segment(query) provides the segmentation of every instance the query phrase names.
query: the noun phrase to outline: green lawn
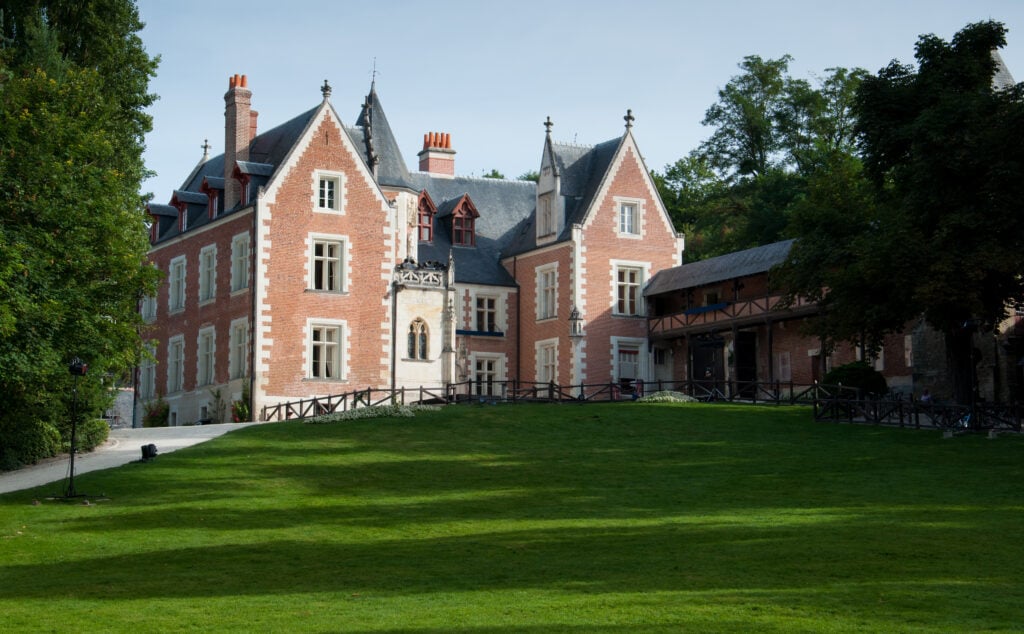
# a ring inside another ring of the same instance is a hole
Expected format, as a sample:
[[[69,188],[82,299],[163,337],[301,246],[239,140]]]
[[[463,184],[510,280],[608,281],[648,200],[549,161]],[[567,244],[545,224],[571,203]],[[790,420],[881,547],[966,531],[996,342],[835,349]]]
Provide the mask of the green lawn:
[[[416,632],[935,631],[1019,631],[1024,625],[1024,438],[971,436],[943,439],[940,433],[812,422],[809,409],[627,403],[452,407],[403,419],[379,419],[318,425],[279,423],[242,429],[205,444],[158,457],[154,462],[77,476],[76,489],[109,497],[87,506],[43,499],[60,485],[0,496],[0,631],[269,631]]]

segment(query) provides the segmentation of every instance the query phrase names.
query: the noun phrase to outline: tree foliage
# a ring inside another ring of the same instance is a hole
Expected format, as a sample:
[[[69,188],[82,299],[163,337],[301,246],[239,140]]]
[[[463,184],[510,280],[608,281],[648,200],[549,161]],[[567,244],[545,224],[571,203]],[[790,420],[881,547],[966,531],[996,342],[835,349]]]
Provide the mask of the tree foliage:
[[[864,165],[863,176],[833,168],[825,181],[813,181],[810,195],[794,215],[794,234],[799,238],[785,266],[775,276],[790,293],[819,300],[826,315],[814,325],[828,340],[862,341],[876,348],[886,333],[895,331],[922,314],[933,327],[945,333],[958,400],[970,399],[973,356],[971,333],[998,323],[1012,305],[1024,302],[1024,208],[1024,86],[993,87],[996,64],[993,52],[1005,43],[1005,27],[992,21],[968,25],[948,43],[933,35],[922,36],[916,46],[917,68],[894,62],[861,83],[854,100],[856,142]]]
[[[660,193],[678,228],[687,235],[687,258],[693,260],[769,243],[788,237],[792,208],[806,193],[810,176],[830,166],[835,156],[851,156],[854,148],[851,110],[856,87],[867,73],[858,69],[830,68],[815,84],[788,76],[790,56],[765,60],[758,56],[747,56],[739,66],[741,74],[731,79],[719,93],[719,101],[708,108],[703,124],[715,127],[710,137],[690,155],[666,167],[663,174],[653,174]]]
[[[945,335],[954,366],[958,399],[970,398],[971,354],[970,333],[974,324],[990,327],[1005,317],[1008,307],[1024,300],[1024,146],[1019,142],[1024,132],[1024,85],[1000,88],[992,84],[998,66],[992,53],[1005,44],[1005,26],[990,21],[966,25],[949,43],[931,34],[920,37],[916,46],[917,69],[894,62],[863,83],[857,97],[859,143],[867,171],[886,211],[881,228],[890,243],[900,245],[902,256],[885,274],[916,280],[904,290],[904,299]]]
[[[0,434],[34,420],[57,426],[66,423],[71,382],[66,364],[75,356],[88,362],[91,374],[78,382],[80,416],[96,415],[106,396],[100,378],[121,378],[136,362],[139,349],[137,302],[142,295],[153,290],[157,274],[144,263],[148,247],[140,185],[146,173],[142,159],[143,137],[151,122],[143,110],[155,98],[146,91],[157,62],[147,55],[136,33],[142,28],[134,3],[127,0],[98,0],[87,2],[42,0],[20,3],[3,14],[4,49],[0,53],[0,359],[0,391],[6,398],[0,413]],[[0,449],[9,465],[20,448],[4,442]]]

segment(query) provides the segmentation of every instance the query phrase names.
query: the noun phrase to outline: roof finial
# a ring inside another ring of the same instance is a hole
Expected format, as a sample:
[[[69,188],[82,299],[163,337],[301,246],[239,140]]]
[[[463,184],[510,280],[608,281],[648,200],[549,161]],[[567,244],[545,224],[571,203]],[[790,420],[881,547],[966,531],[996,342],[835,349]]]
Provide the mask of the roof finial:
[[[375,88],[375,80],[378,73],[376,70],[376,57],[374,57],[373,60],[371,75],[371,92],[373,92]]]
[[[626,122],[626,128],[629,129],[632,127],[632,122],[636,119],[632,114],[631,109],[627,109],[627,114],[623,117]]]
[[[208,142],[208,139],[204,139],[204,143],[201,147],[203,150],[203,157],[204,159],[208,157],[211,147]]]
[[[549,137],[550,136],[553,123],[551,120],[550,116],[547,116],[546,120],[544,123],[544,125],[546,129],[546,133]]]
[[[329,99],[331,95],[332,89],[329,84],[326,78],[323,85],[321,89],[322,94],[325,101]]]

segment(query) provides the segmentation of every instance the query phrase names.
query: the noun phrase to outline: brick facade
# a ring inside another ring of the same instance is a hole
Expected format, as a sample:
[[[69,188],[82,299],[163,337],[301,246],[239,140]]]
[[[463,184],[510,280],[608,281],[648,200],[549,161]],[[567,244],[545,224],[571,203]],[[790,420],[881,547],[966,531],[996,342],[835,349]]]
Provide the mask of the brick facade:
[[[157,341],[153,395],[168,399],[177,425],[208,417],[213,391],[221,391],[222,404],[242,399],[242,385],[249,384],[254,418],[263,406],[299,398],[348,392],[358,389],[464,383],[469,393],[498,393],[492,383],[550,381],[561,384],[654,378],[641,290],[657,270],[677,264],[682,246],[639,154],[629,126],[623,136],[593,147],[555,146],[547,135],[541,196],[556,203],[550,233],[533,238],[536,214],[539,187],[531,183],[455,177],[450,134],[427,135],[420,173],[408,173],[372,87],[354,127],[346,127],[331,105],[328,85],[321,106],[257,136],[247,83],[235,76],[225,97],[225,156],[203,159],[169,205],[153,205],[152,264],[168,273],[148,336]],[[198,297],[200,253],[211,244],[216,244],[216,294],[200,304]],[[184,309],[171,312],[166,308],[174,263],[184,260],[186,273]],[[243,236],[247,246],[248,285],[232,292],[233,243]],[[420,232],[419,202],[429,198],[434,206],[431,232]],[[575,306],[586,324],[583,337],[570,337],[569,316]],[[246,325],[244,371],[239,371],[238,326]],[[214,365],[204,385],[199,352]],[[183,374],[181,389],[167,378],[170,366]],[[204,195],[217,202],[212,213],[202,216]]]

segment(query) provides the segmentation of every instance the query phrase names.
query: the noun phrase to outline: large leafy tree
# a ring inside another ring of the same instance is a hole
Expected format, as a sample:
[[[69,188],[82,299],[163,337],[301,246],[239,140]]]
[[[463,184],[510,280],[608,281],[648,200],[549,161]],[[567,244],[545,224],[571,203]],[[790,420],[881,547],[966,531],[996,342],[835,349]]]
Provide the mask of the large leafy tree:
[[[828,75],[814,84],[788,76],[789,56],[767,60],[757,56],[747,56],[739,66],[741,74],[733,77],[719,93],[719,100],[708,109],[703,123],[714,128],[712,135],[692,153],[654,176],[661,194],[680,229],[688,234],[687,258],[693,260],[772,242],[788,236],[787,229],[793,205],[805,195],[811,175],[832,165],[834,155],[849,156],[854,152],[851,108],[856,87],[866,74],[863,70],[827,69]]]
[[[71,379],[66,364],[78,356],[90,365],[90,378],[79,385],[80,411],[95,414],[104,399],[100,376],[111,380],[125,374],[136,361],[139,348],[137,301],[156,284],[155,272],[144,263],[147,244],[140,184],[146,173],[142,159],[143,136],[152,126],[143,109],[155,99],[146,91],[157,62],[147,55],[137,34],[142,27],[134,3],[128,0],[42,0],[18,3],[3,14],[4,49],[0,53],[0,391],[6,400],[0,411],[0,464],[37,457],[41,450],[34,432],[66,422]]]
[[[922,313],[930,324],[944,333],[953,364],[958,399],[970,398],[972,365],[971,333],[976,326],[991,327],[1004,317],[1010,305],[1024,300],[1024,143],[1024,86],[997,87],[992,83],[998,66],[993,52],[1005,44],[1005,26],[990,21],[966,25],[949,43],[933,35],[921,36],[916,45],[917,69],[894,62],[863,83],[856,99],[857,127],[863,159],[885,211],[879,228],[890,244],[898,244],[901,255],[884,274],[915,280],[901,291],[902,300]]]

